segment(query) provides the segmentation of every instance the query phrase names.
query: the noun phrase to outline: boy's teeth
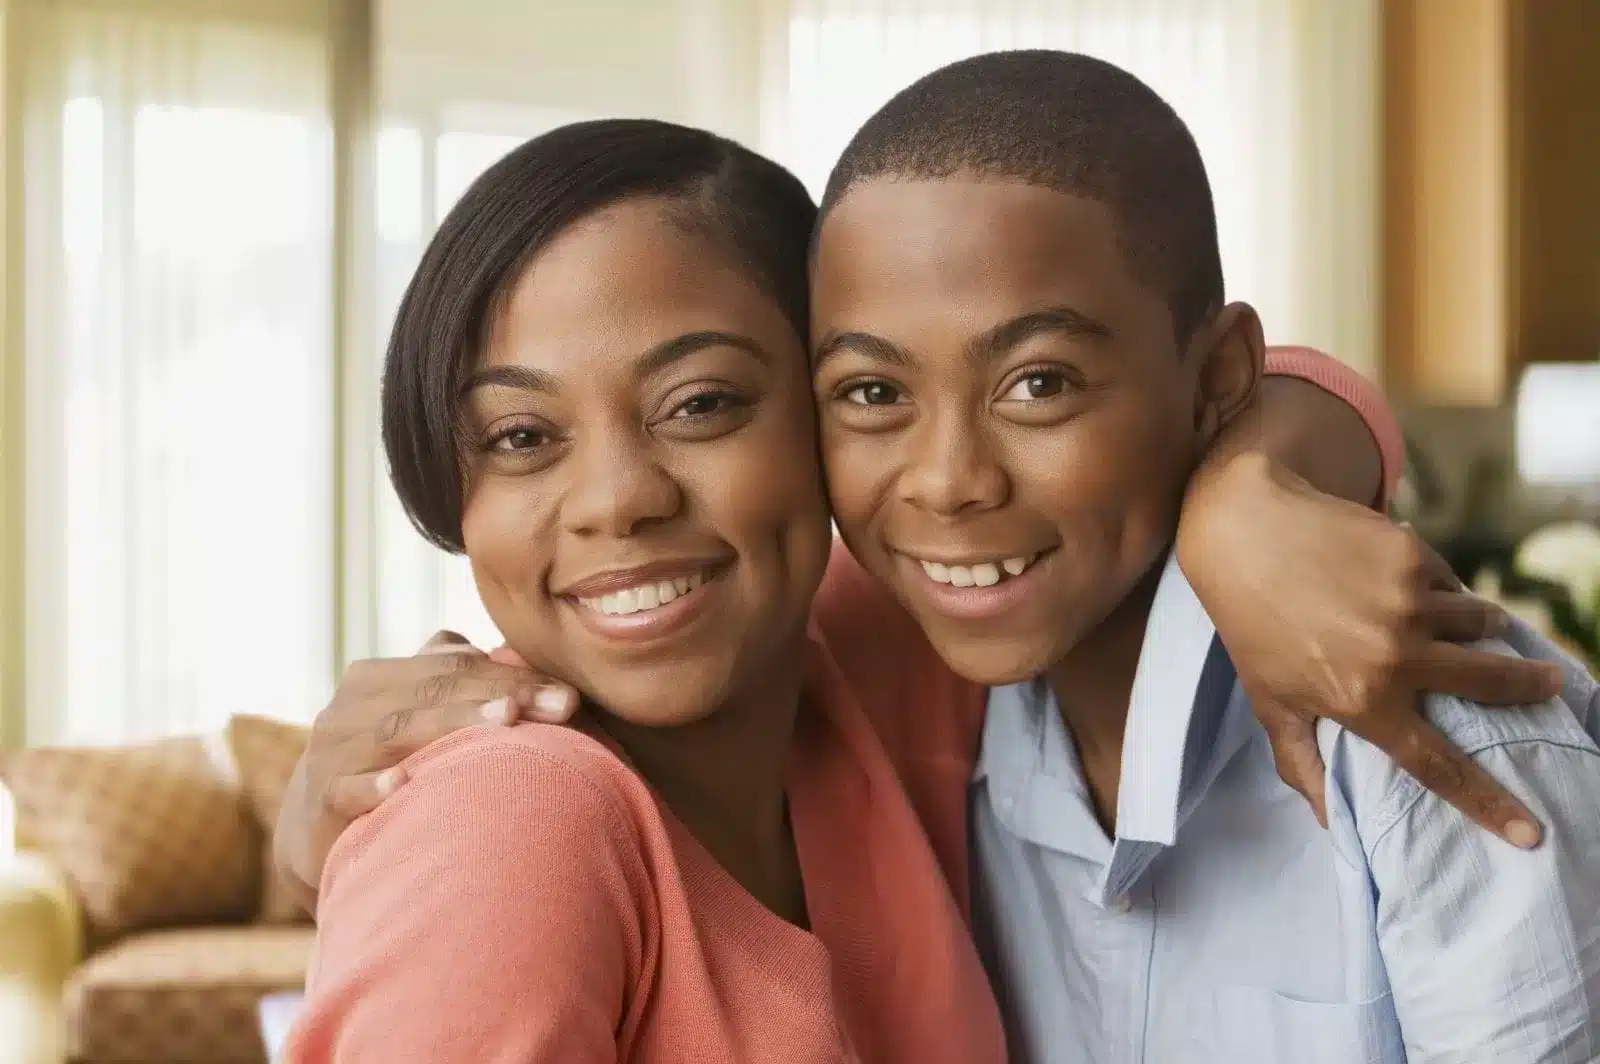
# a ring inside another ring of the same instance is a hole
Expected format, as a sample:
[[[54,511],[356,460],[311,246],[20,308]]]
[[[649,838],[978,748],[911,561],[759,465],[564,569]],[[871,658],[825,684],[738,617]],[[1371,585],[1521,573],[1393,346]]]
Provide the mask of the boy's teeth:
[[[593,598],[583,598],[579,600],[585,607],[610,615],[622,615],[651,610],[670,603],[703,585],[704,577],[698,573],[688,577],[683,577],[650,583]]]
[[[1034,557],[1012,557],[996,563],[986,562],[971,566],[951,565],[924,561],[920,563],[926,575],[933,581],[958,587],[990,587],[1004,579],[1002,573],[1010,577],[1020,576],[1033,562]]]

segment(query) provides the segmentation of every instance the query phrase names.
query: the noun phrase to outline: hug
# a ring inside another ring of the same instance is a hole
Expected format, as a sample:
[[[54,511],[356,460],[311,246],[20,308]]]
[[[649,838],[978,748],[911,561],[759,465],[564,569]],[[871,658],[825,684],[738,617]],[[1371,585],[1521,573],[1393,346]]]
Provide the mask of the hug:
[[[1370,715],[1340,716],[1281,677],[1366,667],[1321,653],[1331,626],[1359,625],[1378,570],[1318,575],[1277,549],[1295,537],[1348,537],[1390,552],[1416,548],[1378,513],[1402,459],[1391,412],[1365,381],[1315,351],[1268,347],[1255,311],[1225,294],[1210,187],[1195,141],[1171,107],[1127,71],[1078,54],[1021,50],[946,66],[899,93],[854,136],[817,204],[779,165],[711,133],[643,119],[576,123],[530,141],[488,170],[456,204],[429,247],[403,300],[384,367],[383,432],[392,478],[416,526],[438,546],[465,554],[505,645],[492,655],[449,641],[365,675],[364,701],[334,699],[291,790],[277,840],[280,861],[315,897],[320,939],[290,1061],[749,1062],[1204,1064],[1593,1061],[1600,1052],[1600,699],[1593,678],[1537,635],[1473,603],[1423,554],[1413,564],[1417,654],[1486,659],[1526,705],[1485,709],[1479,689],[1410,689]],[[400,734],[429,705],[459,702],[490,718],[448,717],[409,758]],[[373,724],[400,723],[335,771],[317,744]],[[351,822],[326,806],[344,775],[370,780],[375,808]]]

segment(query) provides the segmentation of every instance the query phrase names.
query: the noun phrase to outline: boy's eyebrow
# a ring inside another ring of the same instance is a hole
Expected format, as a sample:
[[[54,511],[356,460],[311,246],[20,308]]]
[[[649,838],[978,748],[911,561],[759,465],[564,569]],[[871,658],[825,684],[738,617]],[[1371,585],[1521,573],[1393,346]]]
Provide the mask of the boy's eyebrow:
[[[898,367],[910,365],[911,359],[903,349],[884,338],[868,333],[856,331],[834,331],[827,334],[818,345],[813,356],[813,371],[820,370],[828,360],[848,350],[855,351],[878,363]]]
[[[1073,337],[1100,342],[1111,339],[1111,329],[1104,323],[1070,307],[1061,306],[1026,313],[995,326],[974,338],[968,346],[968,359],[982,364],[1004,355],[1031,337],[1046,332],[1063,333]],[[900,367],[909,365],[913,360],[904,349],[882,337],[860,331],[836,331],[828,333],[819,344],[813,357],[813,371],[820,370],[829,359],[849,349],[881,364]]]
[[[1098,342],[1109,340],[1112,335],[1111,329],[1104,323],[1068,306],[1060,306],[1026,313],[991,328],[969,343],[967,354],[970,362],[982,364],[1003,356],[1035,335],[1052,332],[1065,334],[1070,337]]]

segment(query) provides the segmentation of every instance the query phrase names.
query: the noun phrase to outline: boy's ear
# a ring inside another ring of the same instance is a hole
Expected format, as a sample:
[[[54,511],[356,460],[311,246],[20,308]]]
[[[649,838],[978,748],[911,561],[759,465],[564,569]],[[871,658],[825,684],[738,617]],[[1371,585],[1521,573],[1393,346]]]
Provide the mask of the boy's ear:
[[[1265,355],[1264,335],[1257,313],[1249,304],[1231,302],[1196,333],[1188,356],[1197,359],[1195,425],[1202,438],[1208,443],[1254,399],[1262,373]]]

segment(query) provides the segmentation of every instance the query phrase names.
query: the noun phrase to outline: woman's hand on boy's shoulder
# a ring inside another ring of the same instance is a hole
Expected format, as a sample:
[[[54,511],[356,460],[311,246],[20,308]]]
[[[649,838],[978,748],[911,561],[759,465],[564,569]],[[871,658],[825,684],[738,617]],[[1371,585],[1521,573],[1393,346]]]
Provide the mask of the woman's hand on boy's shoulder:
[[[455,633],[439,632],[412,657],[356,661],[347,668],[328,706],[317,715],[306,747],[286,789],[273,840],[273,861],[308,910],[314,912],[317,888],[329,850],[351,821],[377,807],[407,779],[402,762],[412,753],[459,729],[480,725],[510,725],[520,720],[566,722],[578,708],[578,697],[570,687],[532,672],[515,653],[503,648],[486,654]]]
[[[1460,645],[1493,635],[1505,621],[1501,608],[1467,593],[1444,561],[1410,529],[1361,506],[1321,494],[1279,467],[1248,461],[1205,485],[1214,494],[1206,521],[1187,521],[1178,538],[1179,562],[1213,620],[1260,719],[1270,734],[1280,774],[1325,820],[1323,764],[1315,740],[1315,720],[1326,716],[1379,747],[1422,784],[1485,828],[1517,845],[1533,846],[1539,839],[1538,823],[1514,798],[1427,722],[1418,710],[1425,692],[1451,694],[1483,705],[1515,707],[1543,701],[1561,690],[1560,669],[1548,663],[1510,658]]]

